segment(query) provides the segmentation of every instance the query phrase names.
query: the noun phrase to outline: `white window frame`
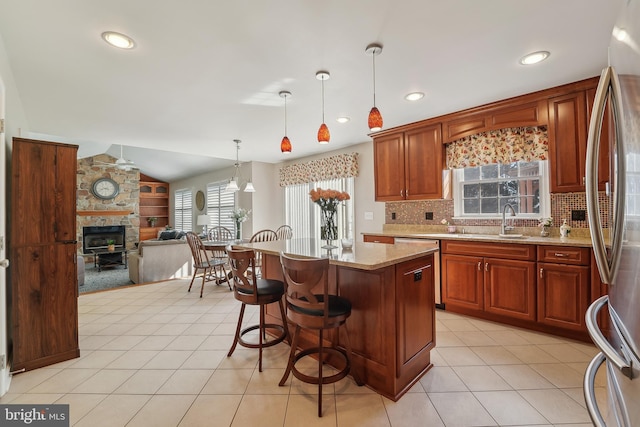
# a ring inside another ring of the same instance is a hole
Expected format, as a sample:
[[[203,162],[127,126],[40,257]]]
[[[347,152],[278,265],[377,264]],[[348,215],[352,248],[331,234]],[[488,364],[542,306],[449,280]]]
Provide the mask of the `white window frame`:
[[[232,211],[236,209],[236,193],[225,191],[229,181],[218,181],[216,182],[208,183],[206,189],[207,200],[206,205],[206,213],[209,218],[209,228],[220,226],[225,227],[235,233],[235,222],[231,216]]]
[[[540,192],[539,196],[540,204],[540,213],[522,213],[518,212],[517,217],[523,219],[538,219],[550,217],[551,208],[550,191],[549,180],[550,182],[548,160],[539,161],[539,165]],[[501,219],[501,212],[493,214],[463,214],[463,168],[459,169],[454,169],[452,174],[453,182],[454,219],[466,220],[469,219]],[[484,182],[490,182],[494,180],[484,180]],[[496,178],[496,182],[502,179]]]
[[[180,189],[175,191],[174,196],[174,229],[181,231],[193,231],[193,191],[190,187],[185,189]]]

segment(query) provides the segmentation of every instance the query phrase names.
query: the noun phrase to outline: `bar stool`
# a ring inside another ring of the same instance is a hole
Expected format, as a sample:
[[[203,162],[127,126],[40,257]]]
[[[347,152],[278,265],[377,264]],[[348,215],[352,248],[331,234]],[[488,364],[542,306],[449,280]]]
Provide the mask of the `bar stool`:
[[[336,382],[347,376],[351,370],[352,352],[345,320],[351,315],[351,301],[337,295],[328,294],[329,285],[328,280],[329,258],[307,259],[296,258],[280,253],[282,267],[285,285],[287,308],[287,318],[296,325],[291,345],[290,355],[287,367],[279,385],[284,385],[290,373],[303,382],[318,385],[318,417],[322,417],[322,385]],[[323,332],[327,329],[335,329],[344,326],[345,330],[345,344],[346,350],[336,347],[334,342],[330,348],[323,345]],[[309,329],[318,331],[318,346],[302,350],[295,354],[301,328]],[[299,371],[295,366],[296,362],[309,355],[317,355],[318,365],[318,376],[309,376]],[[344,362],[344,367],[335,374],[328,376],[323,376],[323,365],[326,358],[335,356]],[[351,375],[359,386],[364,385],[354,371]],[[317,285],[323,294],[312,293]]]
[[[271,303],[278,302],[282,319],[286,318],[282,299],[284,292],[284,286],[283,281],[258,278],[255,274],[247,273],[253,271],[255,267],[255,252],[250,249],[235,249],[230,245],[226,248],[232,272],[234,297],[242,303],[238,322],[233,343],[227,357],[231,356],[238,344],[246,348],[259,348],[259,372],[262,372],[262,358],[263,348],[278,344],[289,337],[287,325],[265,324],[265,305]],[[258,325],[253,325],[242,329],[242,323],[245,310],[246,305],[259,305],[260,314]],[[246,341],[243,337],[248,333],[258,329],[259,343]],[[273,339],[265,342],[267,337],[266,332],[267,328],[279,331],[279,335]]]

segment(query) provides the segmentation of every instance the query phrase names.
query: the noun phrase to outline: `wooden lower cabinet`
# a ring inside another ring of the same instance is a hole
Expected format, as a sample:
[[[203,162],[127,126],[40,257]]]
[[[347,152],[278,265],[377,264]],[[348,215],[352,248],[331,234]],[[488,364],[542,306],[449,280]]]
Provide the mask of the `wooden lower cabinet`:
[[[393,244],[395,243],[395,238],[391,236],[368,235],[367,235],[363,235],[363,241],[366,242],[376,243]]]
[[[590,267],[591,259],[590,249],[574,247],[449,241],[444,240],[441,245],[442,249],[441,263],[443,300],[446,309],[451,311],[579,339],[588,340],[585,322],[585,314],[590,302],[598,297],[590,285],[595,275]]]
[[[516,318],[524,320],[535,321],[536,313],[535,262],[529,261],[518,261],[490,258],[486,258],[484,266],[484,285],[485,299],[484,310],[489,313]]]
[[[482,311],[484,307],[484,291],[483,258],[470,256],[442,254],[441,259],[441,270],[443,287],[442,292],[443,301],[446,307],[451,308],[456,306],[470,310]]]
[[[537,291],[538,295],[538,322],[544,324],[561,328],[586,332],[585,314],[589,304],[589,282],[590,268],[586,266],[580,266],[544,263],[538,263],[539,274]]]
[[[527,320],[535,320],[535,262],[506,260],[503,259],[443,254],[441,270],[443,275],[443,300],[447,308],[457,307]]]
[[[79,357],[78,330],[76,246],[67,244],[25,246],[14,249],[11,262],[12,276],[25,285],[13,289],[13,359],[12,370],[30,370]]]

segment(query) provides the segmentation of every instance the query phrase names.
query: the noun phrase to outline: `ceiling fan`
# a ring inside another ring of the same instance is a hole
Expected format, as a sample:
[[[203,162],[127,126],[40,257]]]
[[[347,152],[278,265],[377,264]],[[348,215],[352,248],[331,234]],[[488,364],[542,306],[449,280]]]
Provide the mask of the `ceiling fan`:
[[[110,163],[98,161],[95,162],[101,164],[99,165],[114,167],[120,170],[128,171],[135,170],[140,170],[133,161],[128,160],[124,158],[123,153],[123,145],[121,145],[121,150],[120,157],[114,163]]]

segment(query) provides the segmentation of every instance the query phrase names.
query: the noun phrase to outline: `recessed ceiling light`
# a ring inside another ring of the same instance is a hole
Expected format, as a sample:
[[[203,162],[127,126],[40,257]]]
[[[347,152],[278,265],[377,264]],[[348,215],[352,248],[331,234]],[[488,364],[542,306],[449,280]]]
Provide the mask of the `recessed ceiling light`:
[[[551,52],[545,51],[538,51],[528,54],[521,58],[519,62],[523,65],[530,65],[538,63],[544,60],[549,57],[550,53]]]
[[[421,99],[424,97],[424,93],[420,92],[412,92],[414,93],[410,93],[405,96],[405,99],[409,101],[416,101]]]
[[[102,33],[102,38],[109,44],[115,47],[123,49],[131,49],[135,47],[135,43],[133,39],[123,34],[111,31],[107,31]]]
[[[337,122],[342,123],[346,123],[350,121],[350,117],[344,116],[342,117],[338,117],[336,120]]]

